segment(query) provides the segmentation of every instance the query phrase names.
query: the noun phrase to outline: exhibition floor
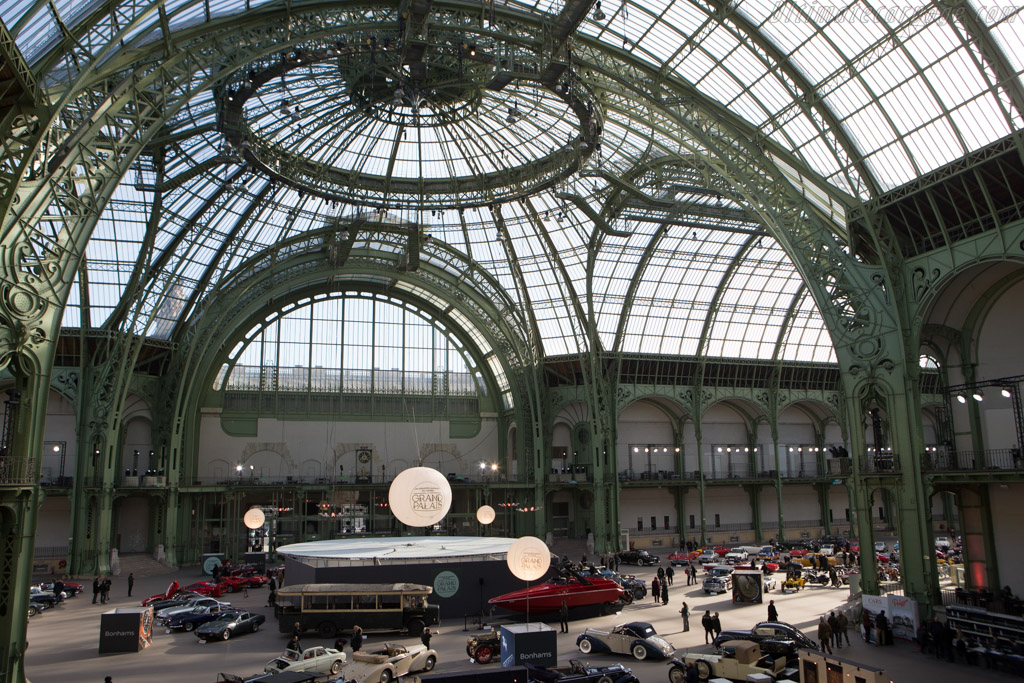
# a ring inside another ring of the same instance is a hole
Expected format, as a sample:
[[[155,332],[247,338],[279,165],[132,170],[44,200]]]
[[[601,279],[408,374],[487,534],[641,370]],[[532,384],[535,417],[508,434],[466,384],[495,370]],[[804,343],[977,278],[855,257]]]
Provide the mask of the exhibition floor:
[[[267,589],[251,589],[247,598],[240,593],[223,596],[234,605],[269,615],[264,630],[224,642],[202,645],[192,633],[167,633],[157,627],[152,646],[140,653],[98,656],[100,613],[118,607],[137,606],[142,598],[165,590],[171,578],[177,578],[183,585],[199,579],[197,567],[178,572],[137,579],[133,598],[128,599],[125,577],[115,577],[109,604],[92,604],[91,579],[82,579],[86,592],[32,618],[28,627],[27,678],[33,683],[63,683],[67,681],[100,681],[110,675],[115,683],[135,683],[182,680],[192,683],[214,683],[218,672],[246,675],[255,673],[284,649],[287,637],[279,633],[270,608],[266,607]],[[670,605],[656,604],[650,598],[626,607],[620,614],[570,622],[570,633],[558,635],[559,661],[564,664],[571,658],[584,658],[575,647],[576,636],[587,626],[605,628],[627,621],[648,621],[677,648],[708,652],[700,622],[704,610],[719,611],[724,629],[748,628],[766,618],[766,605],[734,606],[727,595],[706,596],[699,586],[686,586],[683,578],[670,588]],[[898,641],[895,646],[881,648],[864,643],[854,630],[850,632],[852,645],[836,652],[840,657],[887,670],[888,678],[897,683],[947,679],[951,676],[984,677],[986,681],[1020,680],[1007,674],[947,663],[919,653],[915,645]],[[782,621],[790,622],[814,639],[819,615],[846,604],[848,589],[814,588],[791,594],[772,593]],[[439,652],[436,673],[481,667],[470,662],[465,652],[466,636],[483,629],[472,625],[465,632],[463,619],[443,616],[431,644]],[[585,658],[595,664],[622,662],[643,682],[668,680],[665,662],[640,662],[624,656],[594,655]],[[372,649],[384,640],[412,644],[419,639],[371,634],[363,649]],[[679,608],[684,599],[691,608],[691,630],[683,634]],[[303,639],[303,647],[332,644],[308,632]],[[636,568],[636,575],[649,581],[656,571],[652,568]]]

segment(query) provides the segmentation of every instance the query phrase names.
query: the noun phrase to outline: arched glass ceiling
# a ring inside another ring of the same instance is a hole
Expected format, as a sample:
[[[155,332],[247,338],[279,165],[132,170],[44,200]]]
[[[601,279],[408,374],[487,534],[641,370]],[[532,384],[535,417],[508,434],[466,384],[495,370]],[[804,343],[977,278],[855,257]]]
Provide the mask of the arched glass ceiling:
[[[667,70],[742,117],[839,188],[861,198],[900,185],[1022,127],[1021,76],[1024,65],[1024,22],[1019,5],[981,3],[896,5],[860,0],[834,5],[786,0],[748,0],[731,4],[709,1],[605,0],[605,21],[585,20],[579,31]],[[0,5],[0,15],[31,63],[43,55],[62,36],[61,25],[73,27],[105,2],[13,0]],[[162,3],[172,30],[274,3],[256,0],[172,0]],[[149,11],[131,37],[160,33],[158,14],[143,3],[126,4],[122,26],[131,15]],[[548,0],[509,3],[509,7],[557,16],[563,3]],[[110,36],[105,11],[91,34],[80,40],[81,45],[104,45]]]
[[[994,12],[969,3],[942,13],[925,4],[916,15],[898,16],[863,2],[850,2],[838,16],[819,5],[751,0],[733,5],[606,0],[604,22],[584,21],[579,31],[614,52],[626,47],[631,57],[652,63],[726,109],[779,145],[771,151],[792,179],[822,177],[835,188],[865,198],[907,181],[1021,128],[1022,24],[1019,7]],[[612,192],[607,176],[624,177],[640,159],[683,153],[694,141],[671,140],[642,121],[610,108],[603,113],[602,149],[556,190],[581,197],[580,205],[541,185],[525,201],[501,203],[502,234],[488,206],[418,210],[413,202],[389,214],[396,228],[415,226],[437,238],[422,260],[461,276],[437,250],[448,249],[493,275],[513,302],[533,318],[546,354],[573,353],[586,346],[581,318],[592,306],[603,346],[623,352],[685,353],[794,360],[833,359],[820,318],[782,249],[736,206],[709,195],[677,198],[688,207],[662,222],[651,211],[622,209],[609,226],[620,233],[596,236],[595,223],[580,206],[600,207]],[[242,173],[237,166],[208,162],[201,173],[182,175],[224,153],[212,95],[208,90],[194,99],[177,119],[163,178],[145,157],[118,188],[87,249],[88,292],[73,291],[64,322],[70,326],[104,324],[134,277],[156,194],[163,194],[158,232],[141,262],[158,266],[143,305],[116,322],[163,339],[231,269],[258,251],[283,240],[357,216],[365,207],[340,205]],[[401,179],[453,176],[453,168],[502,169],[499,156],[520,154],[525,162],[560,143],[578,127],[558,97],[519,98],[515,88],[482,102],[478,117],[463,137],[407,130],[378,116],[374,124],[331,139],[330,116],[345,113],[330,94],[334,75],[317,74],[315,66],[276,81],[246,102],[249,125],[292,151],[379,176],[392,158]],[[0,6],[0,14],[31,63],[38,63],[61,34],[58,21],[73,28],[102,3],[18,0]],[[174,0],[161,4],[172,29],[200,24],[270,3]],[[126,3],[120,26],[140,17],[127,37],[154,41],[162,29],[156,7]],[[110,43],[108,12],[96,12],[96,25],[78,40],[83,49],[65,58],[65,67]],[[405,247],[395,235],[358,235],[356,249],[397,252]],[[532,14],[558,14],[562,4],[510,3]],[[509,101],[514,110],[535,107],[508,123]],[[301,112],[283,119],[285,98]],[[59,83],[60,64],[40,81]],[[580,54],[599,48],[580,42]],[[386,155],[378,138],[391,141]]]

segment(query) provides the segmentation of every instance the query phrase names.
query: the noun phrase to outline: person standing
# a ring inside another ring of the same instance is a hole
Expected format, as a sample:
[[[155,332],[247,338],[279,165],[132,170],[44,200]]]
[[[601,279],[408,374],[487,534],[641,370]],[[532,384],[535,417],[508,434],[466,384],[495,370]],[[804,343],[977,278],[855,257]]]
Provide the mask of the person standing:
[[[849,620],[844,612],[840,611],[837,617],[839,628],[839,633],[840,637],[845,636],[847,646],[851,646],[849,639],[848,631],[849,627]]]
[[[562,600],[559,610],[560,624],[560,633],[568,633],[568,610],[566,601]]]
[[[302,648],[301,643],[299,635],[293,635],[286,648],[297,653],[302,653]]]
[[[692,583],[692,577],[690,572],[691,570],[691,566],[684,567],[684,571],[686,575],[687,581],[687,586],[690,586]]]
[[[779,622],[779,615],[773,599],[769,603],[767,610],[768,622]]]
[[[421,635],[421,641],[424,646],[428,649],[430,648],[430,643],[432,634],[429,627],[425,627]]]
[[[361,627],[357,625],[353,627],[353,636],[352,634],[351,644],[353,652],[358,652],[361,648],[363,640],[363,635]]]
[[[666,573],[664,567],[659,566],[657,569],[657,575],[661,583],[664,583],[666,580]]]
[[[714,632],[714,636],[717,638],[721,633],[723,629],[722,628],[720,617],[720,613],[716,612],[712,618],[712,625]]]
[[[674,568],[670,565],[666,570],[666,575],[669,585],[672,585],[674,581]]]
[[[134,583],[134,576],[131,571],[127,579],[128,591],[128,597],[131,597],[133,589]]]
[[[870,613],[865,609],[862,613],[862,625],[864,638],[867,643],[871,642],[872,621]]]
[[[101,581],[99,576],[96,576],[93,582],[93,597],[92,604],[96,604],[98,598],[100,594],[100,585]]]
[[[713,618],[711,615],[710,611],[706,611],[702,618],[702,625],[705,631],[705,643],[708,644],[714,637],[714,631]]]
[[[830,628],[833,644],[837,648],[841,648],[842,646],[840,641],[841,637],[839,633],[839,625],[838,620],[834,611],[831,611],[827,621]]]
[[[657,576],[652,579],[652,592],[655,604],[659,602],[661,594],[661,585]]]
[[[100,588],[100,595],[101,603],[105,604],[108,600],[112,582],[109,577],[104,579],[101,583]]]
[[[829,655],[833,654],[831,643],[832,634],[829,625],[824,616],[819,617],[818,629],[817,633],[819,642],[819,648],[823,651],[827,651]]]
[[[271,588],[268,592],[267,605],[269,607],[274,607],[276,604],[276,590]]]
[[[887,617],[885,616],[885,612],[883,609],[876,618],[875,623],[877,645],[882,646],[889,644],[888,635],[889,626]]]
[[[661,584],[661,600],[662,604],[667,605],[669,604],[668,591],[668,584],[667,580],[663,580]]]
[[[65,585],[61,578],[57,578],[53,583],[53,591],[55,595],[57,602],[61,602],[63,598],[63,593]]]
[[[683,601],[680,613],[682,617],[684,626],[684,632],[689,631],[689,616],[690,612],[687,603]]]
[[[691,568],[691,572],[693,580],[694,585],[698,584],[697,574],[697,570],[696,566],[692,566]]]

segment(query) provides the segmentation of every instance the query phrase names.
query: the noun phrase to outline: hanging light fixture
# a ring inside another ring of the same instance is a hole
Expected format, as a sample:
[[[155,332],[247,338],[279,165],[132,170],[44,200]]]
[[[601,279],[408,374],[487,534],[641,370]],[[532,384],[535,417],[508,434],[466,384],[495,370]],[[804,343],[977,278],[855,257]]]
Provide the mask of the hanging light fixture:
[[[966,397],[962,394],[957,394],[956,397],[957,401],[962,404],[966,404]]]
[[[600,0],[596,4],[594,16],[594,21],[603,21],[607,18],[605,14],[601,8],[601,4]]]
[[[984,397],[983,391],[981,389],[977,389],[973,392],[972,397],[974,400],[979,402],[983,401]]]
[[[1004,387],[1001,391],[1001,395],[1005,398],[1009,398],[1013,395],[1010,389],[1006,387]]]

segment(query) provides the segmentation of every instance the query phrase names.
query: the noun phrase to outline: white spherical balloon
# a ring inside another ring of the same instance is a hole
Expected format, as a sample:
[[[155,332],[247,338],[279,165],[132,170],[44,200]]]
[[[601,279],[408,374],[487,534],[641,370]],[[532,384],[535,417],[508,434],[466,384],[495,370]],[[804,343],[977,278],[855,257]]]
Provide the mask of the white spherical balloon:
[[[265,522],[265,515],[261,509],[257,508],[251,508],[244,514],[243,521],[246,527],[253,530],[262,527]]]
[[[551,553],[545,542],[536,537],[528,536],[517,539],[511,545],[507,553],[507,563],[513,575],[524,581],[531,581],[543,577],[548,571],[551,561]]]
[[[485,525],[493,522],[496,516],[495,510],[490,505],[484,505],[477,509],[476,515],[478,522]]]
[[[431,526],[443,519],[450,509],[452,501],[451,487],[447,479],[439,471],[425,467],[413,467],[403,471],[396,476],[389,489],[389,506],[395,517],[408,526],[419,527]]]

